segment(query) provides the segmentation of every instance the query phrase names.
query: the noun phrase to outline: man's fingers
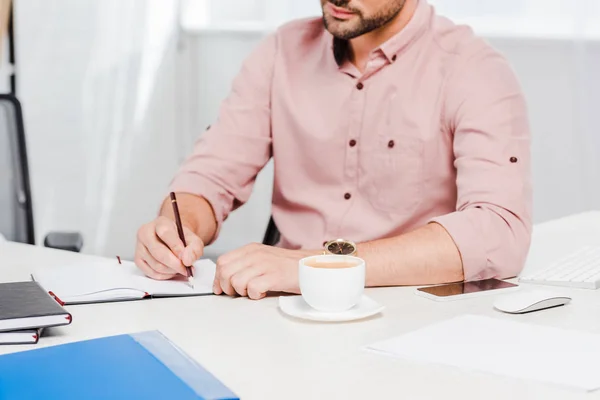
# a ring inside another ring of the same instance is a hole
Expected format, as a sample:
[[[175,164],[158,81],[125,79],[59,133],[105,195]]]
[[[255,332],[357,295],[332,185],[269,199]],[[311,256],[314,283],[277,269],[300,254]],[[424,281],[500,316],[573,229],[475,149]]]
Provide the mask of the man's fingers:
[[[171,273],[162,273],[154,270],[146,260],[147,259],[152,259],[147,250],[139,241],[136,247],[136,252],[135,256],[134,261],[137,267],[147,276],[153,279],[160,280],[167,280],[172,278],[175,275]]]
[[[204,244],[202,240],[196,235],[188,229],[184,228],[187,246],[183,251],[181,256],[181,260],[185,266],[191,266],[194,262],[198,260],[202,257],[204,250]]]
[[[233,288],[240,296],[245,297],[248,295],[247,290],[248,283],[253,279],[263,274],[265,271],[264,265],[259,264],[255,264],[239,271],[231,277],[230,282]]]
[[[250,264],[243,260],[238,261],[238,262],[219,267],[218,265],[216,269],[220,271],[218,281],[221,288],[223,292],[230,296],[235,296],[236,292],[231,283],[231,278],[239,271],[249,266]]]
[[[217,260],[217,267],[216,278],[218,279],[221,289],[228,295],[233,296],[237,293],[232,285],[231,280],[234,275],[243,270],[251,267],[259,262],[260,255],[259,253],[255,253],[243,258],[237,258],[229,262],[223,262],[223,256]]]
[[[158,238],[167,246],[174,255],[178,258],[183,251],[184,250],[184,246],[178,234],[177,228],[174,221],[170,220],[167,218],[158,218],[155,228],[155,233]]]
[[[272,290],[272,289],[276,283],[277,278],[276,274],[266,274],[256,277],[249,282],[247,287],[248,297],[253,300],[259,300],[265,297],[268,291]]]
[[[219,295],[223,294],[223,291],[220,285],[220,283],[218,279],[216,277],[213,283],[213,292],[215,295]]]
[[[202,253],[199,251],[190,246],[187,246],[182,253],[181,257],[181,261],[184,266],[192,266],[200,257]],[[197,256],[198,253],[200,253],[200,256]]]
[[[230,296],[234,296],[236,293],[235,289],[232,286],[230,282],[230,277],[226,275],[221,275],[218,281],[222,291],[226,294]]]
[[[153,256],[149,249],[142,244],[140,253],[141,257],[150,268],[157,273],[164,276],[170,276],[171,278],[177,275],[177,272],[170,267],[162,263]]]
[[[175,276],[171,274],[163,274],[159,273],[152,269],[146,261],[140,259],[139,261],[136,261],[136,264],[144,274],[148,277],[152,279],[159,280],[169,280],[171,279]]]
[[[257,253],[261,245],[255,244],[251,244],[229,252],[218,258],[217,263],[217,267],[215,277],[215,283],[214,287],[217,292],[225,293],[231,296],[235,295],[236,291],[232,286],[230,282],[231,277],[236,274],[240,270],[250,265],[251,265],[250,258],[253,253]]]
[[[185,275],[186,273],[183,264],[180,259],[176,257],[171,250],[164,244],[157,240],[147,244],[146,248],[154,260],[170,269],[169,273]],[[150,262],[147,262],[152,266],[154,265]]]
[[[138,243],[143,246],[142,253],[145,251],[149,253],[153,260],[149,260],[146,256],[141,257],[153,268],[155,261],[170,268],[169,273],[173,274],[180,273],[185,270],[179,258],[174,255],[172,249],[167,246],[164,240],[159,237],[159,233],[166,237],[165,235],[168,225],[168,221],[162,221],[166,218],[159,218],[156,223],[145,224],[138,232]]]
[[[202,256],[204,246],[200,238],[195,235],[192,231],[184,227],[184,232],[188,246],[184,246],[182,241],[179,236],[175,222],[165,217],[159,217],[156,221],[142,226],[138,232],[138,247],[136,250],[136,256],[139,256],[139,263],[138,267],[148,275],[156,279],[168,279],[173,277],[178,274],[185,276],[187,273],[184,264],[190,266]]]

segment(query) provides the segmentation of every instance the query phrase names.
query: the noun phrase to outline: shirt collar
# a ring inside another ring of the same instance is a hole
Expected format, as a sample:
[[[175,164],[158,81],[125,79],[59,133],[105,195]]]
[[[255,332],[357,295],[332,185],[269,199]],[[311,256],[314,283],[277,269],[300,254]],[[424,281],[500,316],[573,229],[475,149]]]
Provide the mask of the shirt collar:
[[[393,62],[398,54],[405,49],[417,39],[428,27],[431,15],[431,9],[426,0],[418,0],[417,7],[413,16],[406,26],[398,33],[389,39],[373,52],[380,52],[386,57],[389,62]],[[332,48],[334,58],[338,66],[342,66],[348,55],[348,41],[333,37]]]
[[[413,16],[407,25],[398,33],[389,39],[379,47],[379,48],[390,62],[393,61],[393,57],[399,54],[421,36],[421,34],[428,28],[431,14],[431,9],[426,0],[419,0],[417,7]]]

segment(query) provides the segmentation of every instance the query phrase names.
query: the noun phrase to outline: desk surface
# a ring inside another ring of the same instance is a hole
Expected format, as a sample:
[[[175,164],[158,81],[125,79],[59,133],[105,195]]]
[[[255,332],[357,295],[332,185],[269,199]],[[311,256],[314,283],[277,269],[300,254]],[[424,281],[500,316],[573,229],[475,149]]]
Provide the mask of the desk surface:
[[[367,289],[367,294],[387,306],[382,315],[362,322],[327,324],[305,322],[288,318],[278,311],[277,297],[256,301],[215,296],[73,306],[68,307],[74,318],[72,326],[50,329],[37,346],[0,346],[1,354],[103,336],[158,329],[180,346],[245,400],[292,399],[364,399],[387,398],[424,399],[442,398],[455,399],[600,399],[600,392],[585,394],[538,383],[464,371],[444,366],[420,365],[367,352],[361,349],[365,345],[414,330],[437,321],[469,313],[600,333],[600,290],[569,290],[574,300],[569,306],[521,316],[512,316],[495,312],[492,308],[495,295],[446,303],[437,303],[414,295],[412,288]],[[600,211],[562,219],[536,226],[527,269],[539,267],[583,244],[600,243]],[[27,280],[32,267],[42,265],[49,268],[74,259],[86,260],[94,257],[6,242],[0,244],[0,282]]]

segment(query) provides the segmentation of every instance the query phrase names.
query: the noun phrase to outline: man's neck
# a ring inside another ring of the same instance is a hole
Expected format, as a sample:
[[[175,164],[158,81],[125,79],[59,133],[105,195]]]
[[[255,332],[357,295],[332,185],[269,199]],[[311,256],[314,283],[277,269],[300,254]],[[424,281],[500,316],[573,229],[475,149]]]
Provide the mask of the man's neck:
[[[364,72],[370,53],[402,30],[409,23],[415,12],[418,4],[418,0],[406,0],[404,7],[396,17],[385,25],[375,30],[349,41],[349,60],[362,72]]]

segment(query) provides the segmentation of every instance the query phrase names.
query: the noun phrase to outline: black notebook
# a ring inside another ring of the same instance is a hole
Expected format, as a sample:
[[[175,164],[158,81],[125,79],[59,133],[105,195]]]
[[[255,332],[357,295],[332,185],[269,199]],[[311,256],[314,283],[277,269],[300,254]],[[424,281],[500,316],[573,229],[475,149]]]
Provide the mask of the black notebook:
[[[43,327],[38,329],[31,329],[15,331],[7,332],[0,332],[0,345],[17,344],[37,344],[43,330]]]
[[[37,282],[19,282],[15,283],[6,283],[0,284],[0,332],[15,331],[19,330],[43,328],[70,324],[72,319],[71,315],[49,295],[46,291],[41,288]]]

